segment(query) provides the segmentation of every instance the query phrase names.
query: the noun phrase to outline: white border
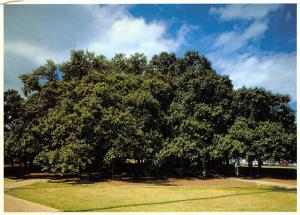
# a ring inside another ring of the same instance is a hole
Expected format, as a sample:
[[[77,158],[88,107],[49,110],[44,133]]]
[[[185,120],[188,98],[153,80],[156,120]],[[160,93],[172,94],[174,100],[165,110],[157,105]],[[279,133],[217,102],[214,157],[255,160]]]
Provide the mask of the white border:
[[[209,1],[189,0],[184,1],[180,0],[109,0],[76,0],[78,1],[70,0],[25,0],[18,2],[9,2],[9,0],[0,0],[0,28],[1,32],[0,37],[0,46],[1,50],[0,59],[0,63],[1,67],[0,72],[0,89],[1,93],[0,100],[1,105],[0,108],[0,142],[0,155],[1,161],[0,168],[2,168],[0,176],[2,182],[0,186],[2,192],[0,196],[0,209],[3,214],[4,209],[4,205],[3,172],[4,158],[3,154],[4,150],[3,146],[4,144],[4,133],[3,129],[4,121],[3,98],[4,88],[4,55],[3,51],[4,39],[4,4],[246,4],[297,4],[297,41],[298,41],[299,35],[298,29],[300,20],[298,14],[300,7],[297,0],[290,0],[286,1],[282,0],[265,0],[261,1],[249,0],[248,1],[244,0],[213,0]],[[297,214],[297,212],[149,212],[145,213],[137,212],[121,212],[126,215],[135,214],[150,214],[148,215],[167,214],[165,215],[174,214],[179,215],[186,214],[190,214],[194,215],[199,214],[246,214],[244,215],[253,214],[257,214],[261,215],[266,214],[272,215],[283,214]],[[299,75],[297,75],[297,113],[300,106],[299,101],[300,103],[299,97],[300,93],[299,84]],[[300,151],[298,146],[298,142],[300,138],[300,129],[298,125],[297,128],[297,159],[300,155]],[[300,195],[297,189],[297,211],[300,211],[300,207],[298,201]],[[110,212],[103,212],[100,214],[115,214]],[[9,213],[12,214],[33,214],[31,213],[26,213]],[[297,125],[299,124],[299,114],[297,114]],[[299,56],[297,53],[297,63],[300,62]],[[297,170],[297,178],[300,179],[300,174]],[[299,49],[299,41],[297,43],[297,52]],[[95,212],[93,212],[83,213],[86,214],[91,214]],[[299,186],[299,180],[297,181],[297,187]],[[63,214],[60,212],[54,212],[57,214]],[[70,215],[79,213],[72,213],[68,212]],[[46,213],[34,213],[37,214],[48,214]],[[297,72],[298,70],[298,63],[297,64]]]

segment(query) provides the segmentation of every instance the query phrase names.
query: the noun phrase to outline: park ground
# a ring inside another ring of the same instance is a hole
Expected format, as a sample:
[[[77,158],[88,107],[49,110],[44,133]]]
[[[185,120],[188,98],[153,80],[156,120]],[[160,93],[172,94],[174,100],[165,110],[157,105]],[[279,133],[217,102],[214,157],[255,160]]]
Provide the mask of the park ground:
[[[219,178],[202,179],[192,178],[178,179],[172,178],[165,180],[149,180],[135,181],[123,179],[124,180],[104,180],[93,182],[74,179],[62,179],[58,180],[46,179],[4,179],[5,193],[5,211],[43,211],[106,212],[161,212],[165,211],[176,212],[187,211],[185,212],[207,211],[223,212],[228,211],[248,211],[252,212],[265,211],[283,211],[296,212],[296,180],[273,179],[267,178],[252,180],[241,178],[228,178],[217,177]]]

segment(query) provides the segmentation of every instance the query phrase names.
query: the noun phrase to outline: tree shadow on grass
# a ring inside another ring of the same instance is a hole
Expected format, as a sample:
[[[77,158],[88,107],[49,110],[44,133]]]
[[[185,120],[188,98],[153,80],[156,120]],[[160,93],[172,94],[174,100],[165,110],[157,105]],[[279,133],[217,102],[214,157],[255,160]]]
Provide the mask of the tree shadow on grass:
[[[271,191],[276,192],[282,192],[293,193],[297,193],[297,188],[289,188],[277,186],[272,186]]]
[[[205,186],[203,187],[220,188],[243,189],[244,190],[260,189],[264,192],[278,192],[293,193],[297,193],[297,188],[289,188],[277,186],[270,186],[266,185],[265,187],[263,186],[228,186],[230,187],[224,186]],[[49,185],[44,186],[40,187],[27,187],[25,186],[6,189],[9,190],[31,190],[46,189],[50,189],[71,188],[75,188],[78,186],[84,188],[84,187],[89,188],[91,188],[90,183],[68,183],[68,185],[53,186]],[[99,187],[108,187],[106,188],[115,187],[120,187],[120,188],[124,187],[128,187],[128,186],[136,188],[148,187],[149,188],[161,188],[161,186],[149,185],[150,186],[144,185],[146,186],[137,185],[135,186],[130,184],[126,185],[103,185],[99,184]],[[178,188],[183,186],[171,185],[162,185],[171,188]],[[203,186],[188,186],[190,187],[200,188]],[[50,183],[54,183],[56,182],[52,182]],[[44,184],[46,183],[42,183],[40,184]],[[239,195],[241,194],[236,194]]]
[[[155,205],[166,204],[177,203],[195,201],[205,200],[216,199],[225,198],[229,197],[238,196],[251,195],[256,194],[260,194],[272,192],[296,192],[296,189],[292,188],[292,189],[280,187],[273,187],[270,189],[265,189],[264,191],[258,192],[253,192],[241,193],[225,195],[217,196],[213,197],[197,198],[186,199],[169,201],[155,202],[146,203],[132,204],[121,205],[108,207],[96,208],[87,209],[77,210],[65,210],[65,212],[84,212],[101,211],[113,209],[130,207],[134,207],[151,205]]]

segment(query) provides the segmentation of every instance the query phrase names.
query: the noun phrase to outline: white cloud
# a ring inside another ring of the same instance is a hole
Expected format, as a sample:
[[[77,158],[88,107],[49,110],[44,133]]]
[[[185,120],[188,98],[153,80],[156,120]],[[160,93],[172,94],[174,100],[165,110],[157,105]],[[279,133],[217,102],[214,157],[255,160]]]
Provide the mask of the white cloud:
[[[266,54],[262,53],[260,54],[248,54],[238,55],[233,58],[224,56],[211,56],[214,65],[224,74],[230,75],[230,78],[233,82],[234,88],[239,88],[243,86],[250,87],[263,87],[274,92],[283,94],[287,94],[291,96],[293,100],[296,100],[296,53],[276,53]]]
[[[184,44],[185,40],[184,38],[187,31],[188,27],[184,25],[180,29],[176,38],[167,38],[167,28],[165,23],[161,22],[156,22],[146,23],[144,19],[138,18],[126,17],[115,21],[109,29],[107,29],[105,36],[101,35],[100,38],[93,41],[88,45],[88,49],[99,53],[100,52],[105,53],[108,57],[112,57],[114,54],[119,53],[132,54],[136,52],[140,52],[143,53],[150,58],[152,56],[162,51],[176,51],[180,46]]]
[[[254,22],[247,28],[242,32],[237,31],[232,31],[223,33],[219,36],[216,39],[212,47],[222,49],[222,51],[226,53],[235,51],[236,50],[241,48],[246,45],[250,42],[262,36],[267,31],[268,27],[266,22]]]
[[[114,11],[118,11],[113,17],[109,16],[109,8],[103,13],[102,8],[95,10],[93,7],[93,14],[100,23],[96,23],[99,30],[95,37],[88,43],[88,49],[97,53],[102,53],[109,57],[113,56],[117,53],[124,53],[128,55],[138,52],[144,53],[149,58],[162,51],[177,51],[185,42],[185,36],[189,29],[187,25],[182,25],[178,32],[177,37],[169,38],[167,33],[168,27],[165,22],[159,21],[146,22],[143,18],[134,17],[127,12],[122,8],[119,10],[114,9]],[[109,26],[103,33],[103,26],[99,26],[100,25]],[[108,16],[110,19],[103,22]]]
[[[143,18],[133,16],[128,9],[132,6],[124,5],[39,5],[35,6],[25,5],[10,5],[5,8],[5,70],[5,88],[12,87],[20,88],[21,84],[17,77],[24,72],[29,72],[38,66],[44,64],[47,59],[52,59],[57,63],[61,63],[69,58],[71,49],[79,49],[93,51],[97,54],[102,54],[108,57],[112,57],[116,53],[123,53],[128,55],[138,52],[144,53],[149,58],[162,51],[175,52],[185,44],[185,37],[187,33],[192,26],[182,25],[177,32],[177,35],[169,35],[168,30],[168,23],[161,21],[155,20],[148,22]],[[26,64],[26,71],[24,70]]]
[[[45,49],[33,45],[27,42],[21,41],[17,41],[15,42],[9,42],[5,43],[4,50],[5,59],[4,70],[4,80],[5,78],[4,84],[5,90],[13,88],[21,92],[22,84],[18,77],[22,74],[31,72],[39,66],[45,64],[46,60],[51,59],[57,62],[61,62],[66,59],[66,55],[55,53]]]
[[[252,38],[254,38],[260,36],[264,33],[265,33],[268,28],[266,22],[254,22],[248,27],[242,35],[241,38],[243,40],[248,40]]]
[[[43,49],[43,48],[35,46],[27,42],[21,41],[16,41],[14,42],[9,42],[5,43],[5,45],[4,50],[6,54],[11,54],[17,56],[19,56],[25,58],[30,62],[32,61],[36,63],[37,64],[43,64],[45,63],[47,59],[52,59],[57,61],[61,61],[65,58],[63,56],[58,54],[59,53],[52,53],[51,51]]]
[[[213,45],[213,48],[217,48],[221,46],[225,45],[231,42],[233,42],[231,41],[239,36],[237,32],[233,31],[230,32],[227,32],[223,33],[219,36],[216,39]]]
[[[226,21],[238,19],[251,20],[260,19],[264,19],[270,12],[278,10],[280,7],[280,5],[271,4],[265,5],[255,4],[235,4],[233,5],[228,5],[224,7],[218,7],[220,8],[213,7],[209,10],[210,14],[214,14],[219,16],[221,21]]]
[[[221,21],[228,21],[235,20],[244,21],[242,26],[247,26],[240,29],[235,25],[232,31],[222,33],[214,40],[212,47],[212,52],[208,54],[209,57],[218,71],[229,76],[233,83],[235,89],[239,88],[243,86],[250,87],[263,87],[276,93],[287,94],[295,101],[296,97],[296,53],[267,53],[260,50],[253,41],[258,41],[263,38],[268,29],[268,13],[278,10],[281,6],[270,4],[268,5],[229,5],[224,7],[214,8],[210,8],[210,13],[218,15]]]
[[[44,28],[40,33],[37,29],[34,36],[41,41],[31,41],[21,36],[13,39],[8,38],[5,43],[6,51],[31,59],[39,63],[44,63],[46,59],[51,58],[58,61],[64,60],[68,57],[70,49],[81,49],[92,51],[98,54],[103,54],[111,58],[116,53],[132,54],[136,52],[141,52],[145,54],[149,57],[162,51],[177,51],[185,42],[185,36],[190,27],[186,25],[182,25],[178,31],[176,36],[168,37],[168,26],[166,22],[154,20],[146,23],[145,19],[132,16],[128,11],[128,7],[121,5],[108,5],[104,6],[90,5],[81,5],[80,8],[76,7],[72,7],[66,12],[70,16],[76,16],[81,17],[85,16],[85,21],[79,19],[77,28],[69,27],[70,31],[66,32],[64,28],[69,24],[74,25],[70,18],[66,19],[61,10],[55,17],[62,20],[63,24],[56,26],[50,26],[54,29],[48,29],[46,33]],[[72,44],[71,48],[66,43],[67,48],[61,44],[54,43],[51,47],[47,46],[49,37],[54,36],[59,43],[59,39],[58,35],[65,39],[68,35],[68,40],[73,40],[76,36],[77,44]],[[31,13],[32,19],[38,19],[41,14],[38,14],[39,10],[36,10],[37,16]],[[85,29],[82,31],[80,26],[85,26]],[[29,30],[34,31],[33,26]],[[48,19],[42,18],[43,22]],[[77,37],[81,34],[81,39]],[[90,20],[87,24],[86,20]],[[40,34],[39,38],[36,34]],[[62,51],[64,56],[62,58]]]

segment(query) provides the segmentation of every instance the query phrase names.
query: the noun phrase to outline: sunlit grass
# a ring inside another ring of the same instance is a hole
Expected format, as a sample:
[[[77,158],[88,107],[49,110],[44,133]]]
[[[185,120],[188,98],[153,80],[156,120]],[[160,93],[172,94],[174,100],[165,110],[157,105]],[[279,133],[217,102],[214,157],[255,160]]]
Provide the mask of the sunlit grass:
[[[115,211],[132,212],[136,211],[143,212],[169,211],[173,212],[178,211],[296,211],[296,189],[287,189],[268,186],[227,187],[212,187],[190,186],[102,186],[101,183],[93,184],[78,184],[56,183],[38,183],[33,185],[18,188],[7,191],[7,194],[45,205],[64,211]]]

